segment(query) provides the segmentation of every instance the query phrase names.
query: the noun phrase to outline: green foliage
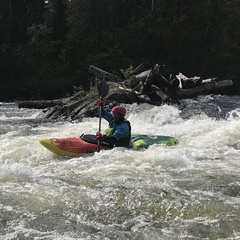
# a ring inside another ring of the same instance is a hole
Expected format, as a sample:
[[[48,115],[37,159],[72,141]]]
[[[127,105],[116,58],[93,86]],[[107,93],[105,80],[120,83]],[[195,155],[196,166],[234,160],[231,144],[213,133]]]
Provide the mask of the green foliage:
[[[1,45],[0,48],[0,77],[1,75],[0,82],[1,86],[0,90],[0,94],[1,100],[16,99],[20,92],[22,88],[22,83],[24,79],[28,74],[28,72],[26,66],[26,62],[25,60],[20,58],[16,49],[15,49],[10,45]]]
[[[53,29],[48,27],[46,24],[35,25],[35,24],[28,28],[28,29],[26,37],[27,40],[25,42],[19,49],[22,54],[29,59],[39,62],[41,62],[46,59],[46,60],[53,59],[53,61],[56,56],[57,52],[57,42],[56,42],[52,40],[53,33]]]
[[[128,78],[130,74],[134,69],[134,68],[131,64],[128,68],[124,69],[120,69],[120,71],[123,75],[125,78],[126,80]]]
[[[240,60],[240,15],[239,0],[210,0],[196,1],[174,0],[169,1],[163,0],[156,1],[136,0],[101,0],[97,1],[91,0],[50,0],[46,6],[43,0],[35,1],[25,0],[14,1],[14,8],[9,8],[7,1],[0,3],[0,8],[4,10],[1,14],[0,25],[0,32],[4,37],[0,39],[0,68],[1,80],[0,98],[4,99],[31,98],[57,98],[74,92],[80,87],[83,92],[90,89],[95,82],[88,73],[88,66],[93,65],[115,74],[124,79],[128,76],[129,66],[136,66],[147,59],[152,64],[156,63],[169,65],[173,71],[182,72],[188,76],[197,75],[204,77],[218,76],[224,78],[238,78],[240,72],[239,68]]]
[[[53,29],[49,27],[45,24],[39,25],[34,25],[28,29],[27,38],[28,39],[23,45],[19,47],[19,53],[22,59],[28,59],[28,63],[29,75],[25,78],[23,83],[24,87],[23,96],[30,98],[59,98],[57,97],[62,96],[67,92],[72,92],[73,90],[72,86],[77,83],[77,75],[71,68],[67,62],[64,62],[61,54],[61,50],[63,46],[63,42],[61,40],[55,41],[52,39],[53,33]]]

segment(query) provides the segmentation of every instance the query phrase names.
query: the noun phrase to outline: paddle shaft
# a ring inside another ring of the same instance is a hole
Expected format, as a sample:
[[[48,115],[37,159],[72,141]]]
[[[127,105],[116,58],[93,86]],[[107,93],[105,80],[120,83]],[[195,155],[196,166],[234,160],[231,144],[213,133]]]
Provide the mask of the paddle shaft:
[[[109,88],[108,84],[104,81],[100,81],[99,83],[98,81],[97,88],[99,96],[99,98],[103,98],[108,94]],[[102,110],[102,106],[100,106],[99,109],[99,132],[101,132],[101,126]],[[98,139],[97,152],[101,151],[100,150],[100,142]]]
[[[99,110],[99,132],[101,132],[101,126],[102,112],[102,108],[100,105]],[[101,151],[100,150],[100,142],[98,139],[97,152]]]

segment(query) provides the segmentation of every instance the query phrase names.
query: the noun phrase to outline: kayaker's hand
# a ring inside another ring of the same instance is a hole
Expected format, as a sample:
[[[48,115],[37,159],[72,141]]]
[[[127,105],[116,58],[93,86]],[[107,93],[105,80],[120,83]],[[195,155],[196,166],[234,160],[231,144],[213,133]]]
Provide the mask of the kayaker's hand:
[[[96,139],[101,142],[105,141],[104,140],[104,136],[99,132],[97,132],[96,135]]]
[[[99,98],[97,101],[97,104],[99,108],[104,106],[104,99],[103,98]]]

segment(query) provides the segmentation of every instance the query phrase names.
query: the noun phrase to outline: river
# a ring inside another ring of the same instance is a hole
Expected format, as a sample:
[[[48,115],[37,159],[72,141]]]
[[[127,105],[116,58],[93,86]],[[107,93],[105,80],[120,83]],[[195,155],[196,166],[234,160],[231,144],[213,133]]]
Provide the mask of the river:
[[[60,239],[70,240],[77,239],[121,240],[198,239],[240,239],[240,96],[207,95],[192,99],[183,100],[180,107],[164,105],[159,107],[143,104],[126,105],[128,111],[127,118],[131,121],[133,133],[138,133],[175,136],[179,141],[179,145],[175,146],[154,145],[143,151],[135,151],[118,148],[81,157],[64,158],[54,155],[39,144],[38,139],[42,137],[65,137],[79,135],[83,133],[95,133],[98,129],[98,118],[87,118],[80,122],[58,121],[44,120],[42,111],[34,109],[19,109],[16,103],[0,103],[0,240]],[[103,119],[102,129],[108,126]]]

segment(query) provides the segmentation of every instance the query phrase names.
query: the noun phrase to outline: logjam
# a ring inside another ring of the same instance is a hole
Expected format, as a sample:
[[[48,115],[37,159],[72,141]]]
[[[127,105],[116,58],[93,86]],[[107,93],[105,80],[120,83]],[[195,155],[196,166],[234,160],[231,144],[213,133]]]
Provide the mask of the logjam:
[[[107,80],[109,87],[109,92],[105,99],[105,107],[110,109],[114,106],[123,103],[127,104],[138,103],[147,103],[158,106],[165,103],[170,104],[181,104],[180,100],[186,98],[191,98],[206,94],[220,94],[227,88],[233,85],[232,80],[219,80],[215,77],[207,79],[202,79],[199,77],[191,77],[189,78],[180,73],[177,75],[173,75],[167,66],[155,64],[149,69],[148,63],[144,62],[128,73],[129,74],[126,79],[122,79],[117,76],[92,65],[89,68],[89,72],[94,74],[99,80]],[[62,119],[77,120],[87,117],[98,117],[96,103],[98,97],[97,92],[90,94],[87,93],[83,95],[78,93],[66,99],[49,101],[29,101],[19,102],[19,107],[36,108],[45,108],[44,113],[46,118],[55,119]]]

